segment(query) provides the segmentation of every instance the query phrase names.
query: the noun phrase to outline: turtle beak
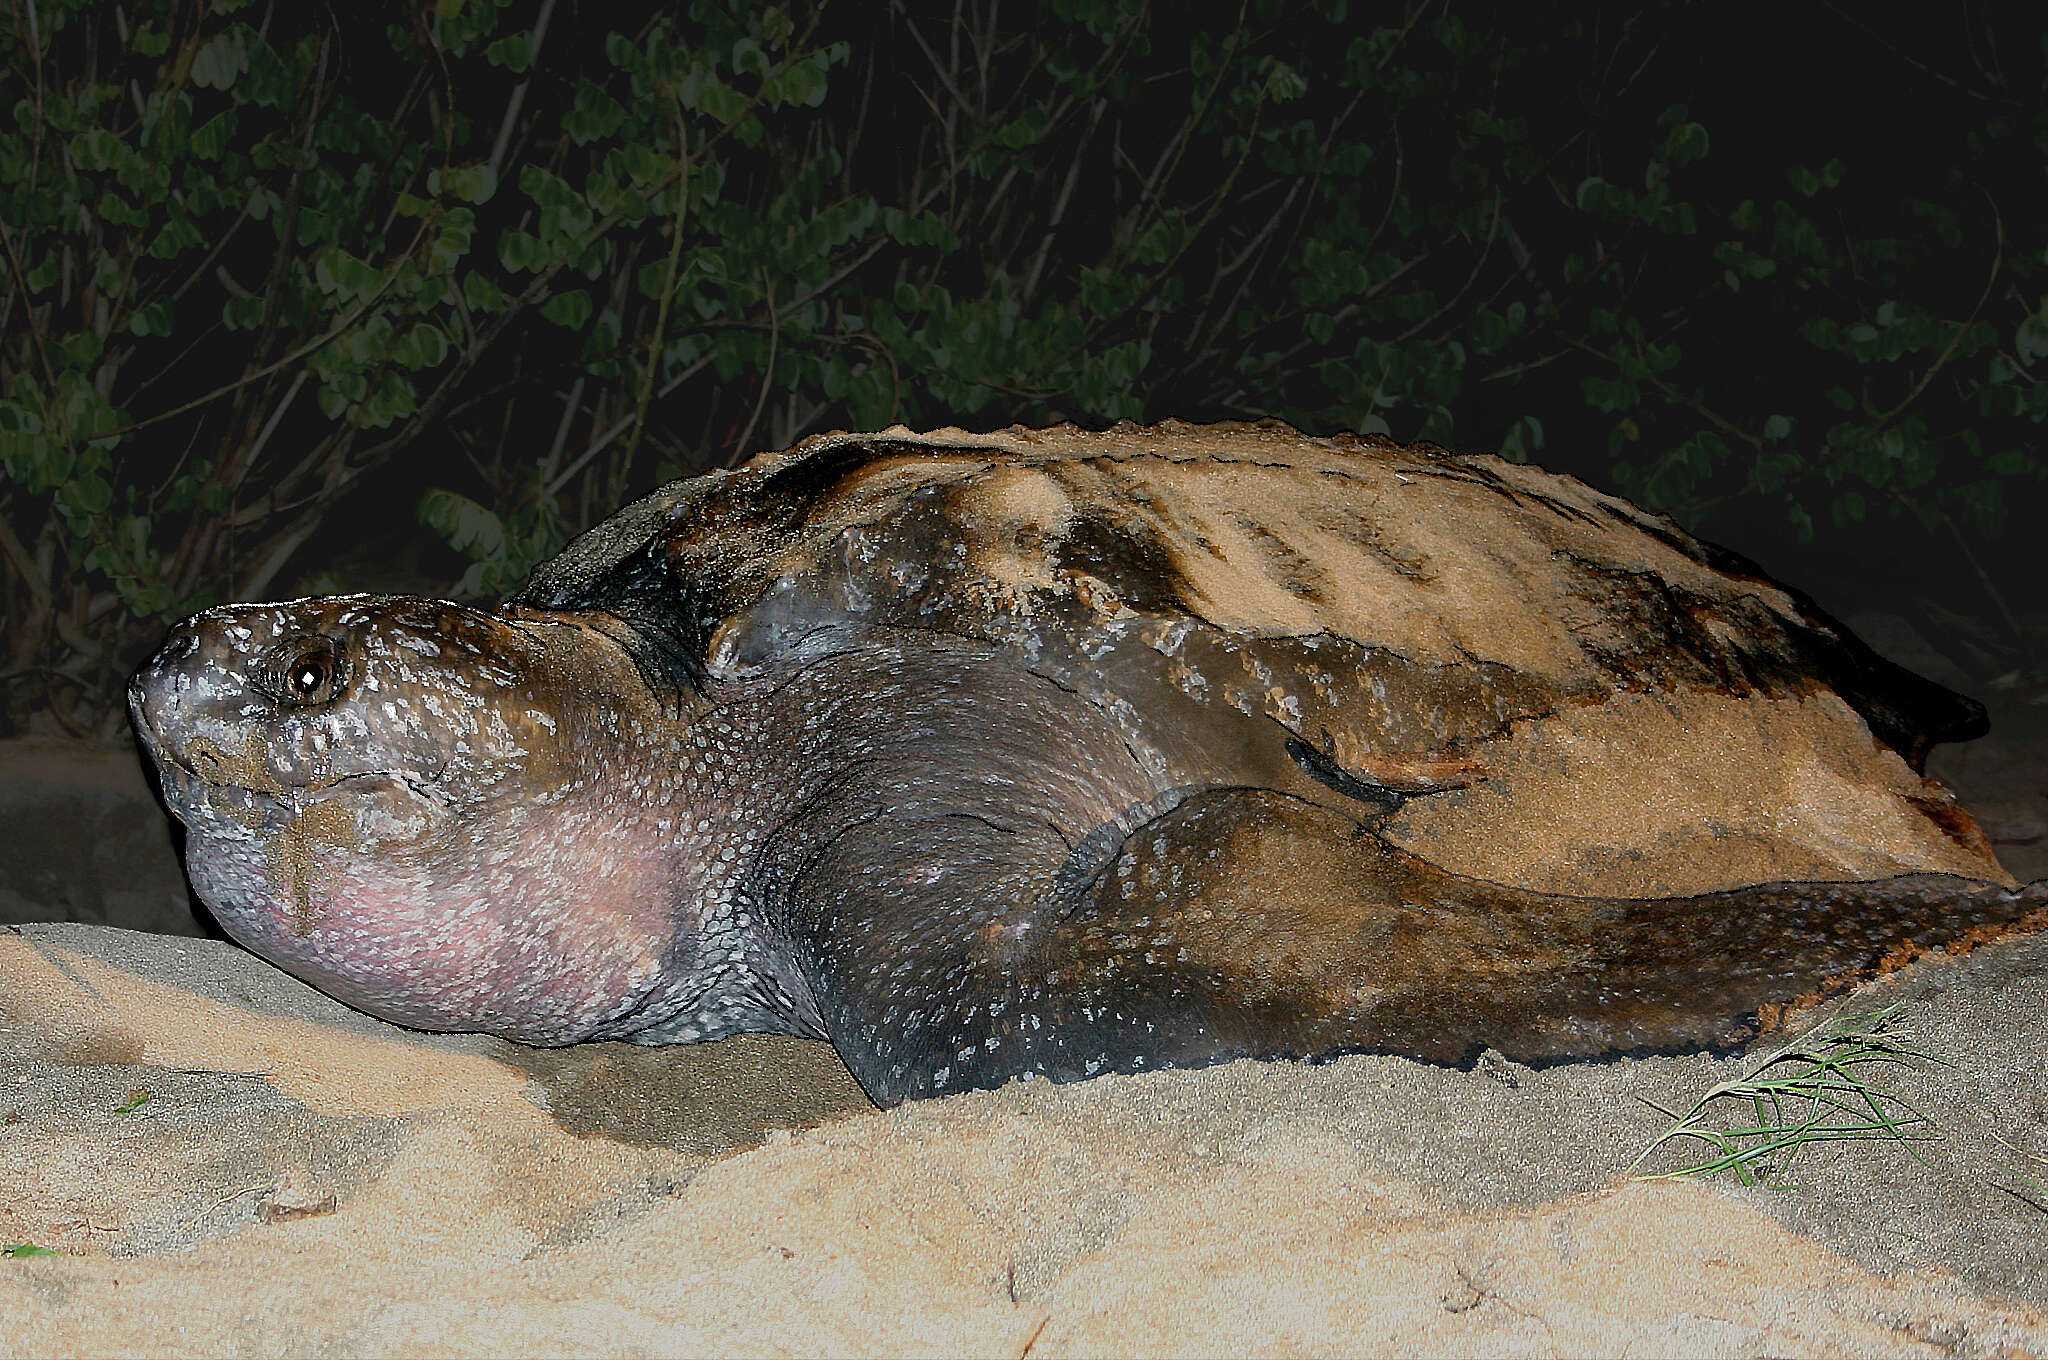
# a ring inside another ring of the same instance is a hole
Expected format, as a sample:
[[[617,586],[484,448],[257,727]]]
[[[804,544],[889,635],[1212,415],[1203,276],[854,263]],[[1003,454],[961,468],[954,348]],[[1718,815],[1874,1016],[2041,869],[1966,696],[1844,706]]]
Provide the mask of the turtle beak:
[[[187,675],[186,662],[202,648],[201,639],[192,619],[188,619],[175,627],[160,647],[131,679],[127,689],[131,723],[153,757],[160,749],[165,720],[176,710],[180,690]]]
[[[181,822],[189,821],[190,783],[191,774],[167,747],[166,735],[179,712],[181,693],[192,684],[186,663],[201,649],[201,638],[190,618],[177,626],[154,655],[133,675],[126,690],[131,727],[148,765],[154,770],[161,785],[166,809]]]
[[[187,619],[172,629],[162,646],[134,675],[128,689],[131,723],[143,751],[155,766],[172,814],[189,823],[216,792],[232,790],[288,798],[310,784],[293,753],[269,737],[268,727],[279,707],[263,690],[260,675],[276,629],[251,610],[231,617],[212,611]]]

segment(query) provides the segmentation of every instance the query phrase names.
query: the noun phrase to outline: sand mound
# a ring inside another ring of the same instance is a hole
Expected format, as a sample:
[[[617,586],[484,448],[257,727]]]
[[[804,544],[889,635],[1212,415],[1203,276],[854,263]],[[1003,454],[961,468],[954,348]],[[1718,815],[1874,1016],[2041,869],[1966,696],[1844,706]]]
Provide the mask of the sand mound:
[[[0,937],[0,1243],[35,1242],[61,1255],[0,1261],[0,1330],[20,1354],[1278,1354],[1309,1353],[2021,1355],[2048,1352],[2048,1165],[2048,937],[1935,960],[1847,1000],[1852,1009],[1898,999],[1919,1040],[1955,1063],[1892,1077],[1946,1132],[1917,1163],[1892,1143],[1839,1144],[1805,1153],[1783,1184],[1741,1187],[1626,1180],[1630,1159],[1665,1122],[1642,1099],[1685,1105],[1741,1062],[1698,1055],[1541,1070],[1488,1061],[1472,1072],[1364,1056],[1317,1067],[1259,1063],[1056,1087],[1033,1084],[874,1112],[823,1045],[753,1038],[658,1052],[604,1044],[545,1054],[486,1038],[419,1036],[347,1011],[230,945],[78,925],[28,925]]]

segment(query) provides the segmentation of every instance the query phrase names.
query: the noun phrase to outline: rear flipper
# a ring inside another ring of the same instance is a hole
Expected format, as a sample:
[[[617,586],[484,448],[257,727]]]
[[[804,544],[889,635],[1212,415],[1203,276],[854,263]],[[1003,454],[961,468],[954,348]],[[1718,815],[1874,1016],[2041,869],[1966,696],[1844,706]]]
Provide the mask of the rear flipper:
[[[1530,1062],[1737,1043],[1759,1032],[1759,1016],[1832,993],[1938,945],[1974,943],[2048,911],[2048,881],[2013,890],[1948,875],[1912,875],[1865,882],[1768,884],[1678,899],[1601,899],[1543,895],[1449,874],[1320,808],[1262,790],[1223,790],[1197,796],[1133,835],[1046,952],[1076,977],[1106,979],[1114,1016],[1091,1058],[1124,1070],[1243,1055],[1304,1057],[1338,1051],[1383,1051],[1457,1062],[1488,1046]],[[1200,1019],[1203,1033],[1192,1037],[1174,1015]]]
[[[1527,1062],[1734,1044],[1752,1036],[1776,1009],[1817,999],[1936,945],[1972,943],[2016,926],[2048,923],[2048,881],[2013,890],[1947,875],[1915,875],[1866,882],[1771,884],[1686,898],[1604,899],[1548,896],[1452,875],[1402,851],[1333,811],[1266,790],[1230,789],[1198,793],[1131,832],[1090,878],[1040,873],[1031,910],[999,909],[1026,886],[995,844],[969,853],[974,826],[896,828],[888,847],[870,843],[900,894],[904,867],[936,852],[966,874],[947,873],[956,892],[987,872],[991,894],[933,904],[908,958],[904,934],[892,941],[889,972],[915,975],[923,1004],[851,977],[822,977],[837,1014],[829,1025],[856,1075],[879,1102],[999,1083],[1028,1072],[1068,1081],[1103,1072],[1198,1066],[1239,1057],[1300,1057],[1373,1050],[1457,1063],[1488,1046]],[[828,976],[848,961],[824,960]]]

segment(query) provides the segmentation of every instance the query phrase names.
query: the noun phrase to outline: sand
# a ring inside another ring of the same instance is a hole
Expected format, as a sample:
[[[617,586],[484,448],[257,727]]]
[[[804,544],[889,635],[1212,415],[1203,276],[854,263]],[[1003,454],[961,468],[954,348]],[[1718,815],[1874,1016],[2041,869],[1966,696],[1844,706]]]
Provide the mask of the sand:
[[[1630,1180],[1628,1163],[1666,1121],[1645,1102],[1683,1106],[1742,1062],[1699,1055],[1533,1070],[1498,1062],[1468,1072],[1368,1056],[1317,1066],[1250,1063],[1057,1087],[1039,1083],[873,1112],[822,1044],[750,1038],[657,1053],[603,1044],[540,1056],[494,1039],[420,1036],[353,1014],[225,943],[57,923],[0,934],[0,1241],[41,1243],[63,1255],[0,1261],[0,1330],[16,1354],[1376,1354],[2021,1355],[2048,1352],[2048,1135],[2048,938],[2034,937],[1928,963],[1845,1004],[1905,1001],[1902,1021],[1952,1063],[1891,1077],[1947,1134],[1913,1160],[1895,1143],[1840,1144],[1808,1153],[1764,1187]]]

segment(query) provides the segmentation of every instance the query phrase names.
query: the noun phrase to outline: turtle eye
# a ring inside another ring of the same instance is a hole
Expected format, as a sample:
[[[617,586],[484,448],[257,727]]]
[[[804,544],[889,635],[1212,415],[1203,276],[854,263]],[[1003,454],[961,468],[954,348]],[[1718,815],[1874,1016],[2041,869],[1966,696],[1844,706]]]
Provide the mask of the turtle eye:
[[[339,660],[332,644],[323,640],[310,642],[287,654],[288,658],[280,673],[280,698],[293,704],[310,705],[322,703],[334,697],[340,672]]]

